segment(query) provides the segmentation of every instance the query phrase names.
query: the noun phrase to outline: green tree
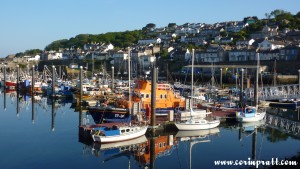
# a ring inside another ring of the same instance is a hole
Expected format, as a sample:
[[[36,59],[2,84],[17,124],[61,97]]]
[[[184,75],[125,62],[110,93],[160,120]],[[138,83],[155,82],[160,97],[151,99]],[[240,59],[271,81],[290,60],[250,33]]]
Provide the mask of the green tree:
[[[153,23],[148,23],[146,26],[146,28],[151,29],[155,29],[156,27],[157,26]]]
[[[30,49],[32,50],[27,50],[25,51],[25,55],[30,55],[31,56],[39,54],[43,53],[42,52],[42,50],[38,49]]]
[[[168,28],[175,28],[177,26],[176,23],[169,23],[168,26]]]
[[[270,13],[270,16],[273,16],[275,18],[279,15],[286,13],[288,13],[286,11],[278,9],[275,10]]]

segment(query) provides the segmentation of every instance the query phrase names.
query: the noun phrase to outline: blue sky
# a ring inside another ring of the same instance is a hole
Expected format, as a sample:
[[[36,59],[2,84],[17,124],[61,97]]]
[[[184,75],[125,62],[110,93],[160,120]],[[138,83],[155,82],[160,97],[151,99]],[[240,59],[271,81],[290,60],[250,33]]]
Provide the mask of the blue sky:
[[[247,16],[256,16],[260,19],[265,18],[265,13],[269,13],[276,9],[281,9],[295,14],[300,11],[300,0],[294,0],[217,0],[212,1],[206,0],[153,0],[149,1],[141,0],[47,0],[1,0],[0,5],[0,57],[5,57],[9,54],[13,54],[30,49],[44,49],[47,45],[56,40],[67,39],[74,37],[79,34],[99,34],[109,32],[122,31],[140,29],[149,23],[155,23],[157,27],[161,27],[166,26],[170,23],[183,24],[187,22],[194,23],[213,23],[226,21],[241,20]]]

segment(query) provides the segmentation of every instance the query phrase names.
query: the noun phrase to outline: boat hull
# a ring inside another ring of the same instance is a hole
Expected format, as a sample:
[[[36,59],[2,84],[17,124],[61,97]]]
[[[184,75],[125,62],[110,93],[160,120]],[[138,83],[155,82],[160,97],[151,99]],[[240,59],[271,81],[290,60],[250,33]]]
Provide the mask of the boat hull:
[[[266,112],[262,112],[260,113],[256,113],[255,116],[251,117],[243,117],[242,115],[238,115],[237,120],[240,122],[254,122],[263,120],[266,114]]]
[[[102,123],[104,120],[108,121],[112,121],[116,120],[117,121],[126,122],[131,119],[130,118],[130,117],[128,109],[118,108],[109,107],[101,106],[92,106],[88,108],[88,113],[91,115],[93,119],[96,124]]]
[[[200,122],[201,123],[194,121],[189,121],[181,123],[175,123],[175,124],[179,131],[180,130],[184,130],[188,131],[193,130],[198,130],[211,129],[216,127],[219,126],[220,122],[219,120],[208,121],[204,120],[207,121],[202,123]]]
[[[138,131],[136,131],[124,134],[109,136],[104,136],[96,135],[92,135],[93,141],[97,142],[106,143],[110,143],[124,141],[129,140],[140,137],[140,136],[145,135],[145,134],[147,130],[147,126],[141,126]]]

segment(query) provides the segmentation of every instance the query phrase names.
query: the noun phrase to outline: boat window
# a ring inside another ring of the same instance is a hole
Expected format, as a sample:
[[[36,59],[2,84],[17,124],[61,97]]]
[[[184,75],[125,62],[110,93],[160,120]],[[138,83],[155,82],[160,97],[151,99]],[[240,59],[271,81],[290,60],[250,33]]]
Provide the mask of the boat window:
[[[118,130],[118,127],[115,125],[113,125],[112,128],[114,130]]]
[[[141,98],[144,98],[144,94],[141,94]]]
[[[165,93],[165,98],[166,100],[167,96]]]
[[[159,147],[161,148],[162,147],[162,143],[159,143]]]
[[[163,97],[162,93],[160,96],[161,100]]]
[[[126,132],[129,132],[130,130],[131,129],[126,129]]]
[[[166,144],[164,141],[164,146],[165,148]]]
[[[146,94],[146,98],[149,98],[149,94]]]
[[[121,130],[121,133],[124,133],[125,131],[126,130]]]

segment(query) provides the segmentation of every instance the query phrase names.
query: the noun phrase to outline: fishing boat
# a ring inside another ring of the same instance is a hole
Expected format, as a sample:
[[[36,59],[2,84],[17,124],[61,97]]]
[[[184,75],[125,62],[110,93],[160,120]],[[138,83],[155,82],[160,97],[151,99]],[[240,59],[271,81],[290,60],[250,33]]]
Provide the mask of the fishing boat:
[[[87,108],[88,112],[92,117],[95,123],[98,124],[104,122],[102,121],[107,121],[111,122],[113,121],[124,122],[128,122],[132,119],[130,117],[129,110],[124,108],[119,108],[108,105],[98,105],[94,106],[90,106]]]
[[[208,120],[203,118],[199,119],[195,119],[191,118],[190,120],[183,122],[179,122],[175,123],[175,124],[179,131],[180,130],[187,130],[185,131],[194,130],[201,130],[214,128],[220,125],[220,120]]]
[[[239,112],[238,111],[236,115],[237,117],[237,121],[242,122],[252,122],[259,121],[263,120],[266,114],[266,110],[264,108],[260,108],[258,109],[257,107],[249,106],[245,108],[244,111]]]
[[[198,114],[203,114],[203,110],[202,112],[201,110],[197,111],[193,110],[193,99],[190,100],[190,105],[188,110],[184,111],[190,113],[191,117],[189,120],[185,121],[180,121],[175,123],[175,124],[179,131],[180,130],[198,130],[209,129],[217,127],[220,123],[220,120],[216,119],[206,119],[205,117],[196,119],[195,116]],[[192,66],[191,89],[191,99],[193,95],[193,76],[194,66],[193,68],[194,62],[194,51],[193,49],[192,60]],[[212,112],[206,112],[204,114],[209,114]]]
[[[147,130],[148,126],[139,126],[135,125],[121,126],[114,125],[110,127],[104,127],[94,128],[92,131],[92,137],[94,142],[109,143],[124,141],[133,139],[145,135],[145,134]]]

